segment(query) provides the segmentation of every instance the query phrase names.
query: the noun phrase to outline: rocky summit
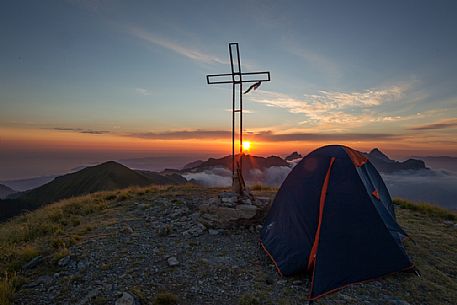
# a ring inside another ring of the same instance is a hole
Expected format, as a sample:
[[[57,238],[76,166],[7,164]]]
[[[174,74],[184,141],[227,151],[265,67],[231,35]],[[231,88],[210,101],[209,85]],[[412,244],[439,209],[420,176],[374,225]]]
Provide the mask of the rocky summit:
[[[190,304],[246,305],[253,304],[306,304],[309,284],[308,279],[299,275],[292,277],[282,277],[278,275],[273,264],[258,245],[259,231],[262,227],[262,218],[277,190],[271,189],[253,192],[254,196],[241,197],[227,190],[185,186],[157,187],[100,193],[49,205],[30,214],[18,217],[0,227],[0,233],[15,232],[25,223],[38,226],[55,225],[53,233],[41,233],[37,228],[35,236],[16,240],[16,249],[36,249],[16,272],[20,280],[11,299],[13,304],[80,304],[129,304]],[[412,274],[402,273],[361,284],[352,285],[318,300],[315,304],[455,304],[457,272],[455,251],[448,250],[457,248],[457,226],[454,221],[423,215],[419,211],[400,208],[398,212],[400,222],[417,243],[407,242],[406,248],[423,274],[421,279]],[[1,269],[19,265],[15,257],[6,254],[1,259]],[[7,242],[0,240],[2,246]],[[433,227],[433,233],[427,233]]]

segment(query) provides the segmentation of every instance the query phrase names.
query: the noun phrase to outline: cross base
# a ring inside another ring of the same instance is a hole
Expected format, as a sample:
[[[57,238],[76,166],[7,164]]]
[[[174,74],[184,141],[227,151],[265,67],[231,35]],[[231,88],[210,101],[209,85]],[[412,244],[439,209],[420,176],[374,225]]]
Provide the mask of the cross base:
[[[232,179],[232,191],[241,195],[245,193],[246,189],[245,181],[242,175],[242,173],[240,167],[240,161],[236,162],[236,169],[233,174]]]

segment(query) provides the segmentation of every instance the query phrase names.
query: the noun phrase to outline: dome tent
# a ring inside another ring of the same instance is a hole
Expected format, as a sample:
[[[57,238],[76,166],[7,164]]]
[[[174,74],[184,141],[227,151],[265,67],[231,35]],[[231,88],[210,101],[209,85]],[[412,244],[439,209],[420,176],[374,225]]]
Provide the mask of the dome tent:
[[[304,272],[310,275],[311,281],[309,299],[313,300],[352,283],[373,279],[391,273],[414,268],[401,242],[407,235],[397,222],[391,198],[381,177],[375,168],[363,154],[348,147],[337,145],[328,145],[320,148],[310,153],[297,164],[282,184],[267,215],[261,234],[261,246],[273,261],[279,274],[288,275]]]

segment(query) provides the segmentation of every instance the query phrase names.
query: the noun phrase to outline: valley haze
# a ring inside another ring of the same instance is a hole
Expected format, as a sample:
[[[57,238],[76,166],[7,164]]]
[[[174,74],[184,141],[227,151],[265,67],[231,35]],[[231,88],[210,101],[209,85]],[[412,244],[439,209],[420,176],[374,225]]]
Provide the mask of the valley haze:
[[[182,183],[187,180],[208,187],[229,187],[232,181],[230,168],[231,156],[201,160],[196,160],[189,157],[149,157],[129,159],[107,162],[98,165],[82,166],[75,167],[65,175],[69,184],[66,188],[71,191],[73,195],[91,193],[97,190],[110,190],[116,185],[120,188],[132,185],[146,185],[149,178],[143,178],[144,182],[126,177],[134,175],[135,171],[142,176],[154,175],[155,182],[166,183],[166,181]],[[451,157],[434,157],[432,162],[422,160],[418,157],[401,161],[396,161],[391,159],[379,149],[372,149],[369,153],[365,153],[381,174],[390,192],[391,196],[403,198],[419,202],[429,202],[450,209],[457,209],[457,205],[454,200],[457,195],[457,173],[452,171],[456,166],[457,158]],[[302,159],[303,155],[296,152],[282,158],[277,156],[261,157],[250,155],[243,156],[243,172],[248,185],[261,185],[279,187],[296,163]],[[59,175],[16,180],[0,181],[0,185],[14,190],[5,190],[4,198],[26,201],[35,201],[37,204],[51,202],[61,198],[67,198],[70,194],[54,194],[62,186],[56,186],[56,181],[60,181]],[[78,193],[81,186],[70,178],[92,168],[92,174],[84,174],[83,179],[91,179],[91,185],[101,185],[92,190],[84,188]],[[120,180],[111,186],[104,180],[102,172],[107,170],[116,172],[108,175],[118,175]],[[437,164],[436,168],[430,167],[427,163]],[[165,180],[173,176],[173,180]],[[38,198],[35,194],[42,193]],[[20,194],[25,191],[26,196]],[[158,180],[161,175],[165,177]],[[35,191],[43,188],[43,191]],[[426,156],[425,160],[431,159]]]

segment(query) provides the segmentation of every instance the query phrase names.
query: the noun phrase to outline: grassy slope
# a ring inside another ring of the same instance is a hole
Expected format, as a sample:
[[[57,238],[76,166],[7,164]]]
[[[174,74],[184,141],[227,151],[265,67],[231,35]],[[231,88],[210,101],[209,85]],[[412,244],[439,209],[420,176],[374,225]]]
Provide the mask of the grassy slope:
[[[178,175],[161,175],[156,173],[143,171],[143,172],[133,170],[113,161],[109,161],[98,165],[85,168],[77,172],[64,175],[56,178],[52,181],[42,186],[21,194],[17,199],[9,199],[0,201],[0,221],[19,214],[24,210],[33,210],[47,203],[54,202],[63,199],[103,191],[115,190],[134,186],[138,186],[142,187],[153,184],[163,185],[168,184],[178,184],[185,183],[185,179]]]
[[[412,210],[404,208],[398,212],[398,221],[411,236],[415,243],[407,242],[406,247],[408,253],[421,273],[421,277],[414,277],[410,280],[397,282],[401,288],[399,293],[407,299],[411,299],[418,303],[422,300],[432,299],[434,304],[444,304],[446,301],[453,300],[457,303],[457,251],[457,228],[448,226],[439,218],[430,215],[428,210]],[[445,218],[455,218],[455,214],[447,214]],[[395,281],[396,278],[389,278],[388,281]],[[442,216],[445,212],[440,212],[438,217]],[[413,293],[413,295],[407,295]]]
[[[177,190],[209,192],[216,194],[219,190],[202,189],[191,186],[183,186],[173,187],[164,186],[160,187],[132,188],[117,191],[103,192],[65,200],[46,206],[28,214],[16,217],[9,221],[0,225],[0,292],[0,305],[10,304],[16,288],[28,280],[21,276],[20,270],[24,263],[39,255],[46,258],[46,262],[38,267],[34,272],[39,273],[49,273],[61,257],[66,256],[71,245],[85,240],[86,236],[94,227],[103,226],[113,221],[115,210],[121,201],[131,198],[136,199],[147,193],[158,192],[166,196]],[[457,229],[443,223],[445,219],[457,220],[457,215],[445,210],[426,205],[416,206],[406,201],[396,200],[398,205],[397,214],[399,222],[417,243],[407,242],[406,247],[413,260],[422,273],[422,278],[412,277],[398,274],[384,279],[394,292],[412,304],[450,304],[457,299]],[[376,294],[375,287],[363,285],[354,285],[352,289],[361,294]],[[268,189],[257,189],[255,193],[260,196],[274,196],[276,190]]]
[[[35,211],[14,218],[4,223],[0,223],[0,273],[0,305],[10,304],[16,288],[28,280],[20,275],[21,267],[33,258],[39,255],[43,256],[53,263],[68,254],[68,248],[73,244],[82,240],[84,236],[96,226],[102,226],[110,221],[109,212],[116,203],[134,196],[138,196],[146,192],[152,192],[161,191],[163,187],[150,187],[143,189],[133,187],[116,191],[102,192],[63,200],[53,204],[47,205]],[[45,268],[53,268],[52,264],[43,266]],[[37,272],[43,272],[39,267]]]
[[[9,195],[18,192],[5,185],[1,184],[0,185],[0,198],[5,198]]]
[[[144,186],[153,183],[149,178],[126,167],[115,162],[110,161],[99,165],[85,168],[77,172],[64,175],[56,178],[50,182],[25,194],[22,199],[26,201],[33,201],[38,203],[53,202],[60,199],[92,193],[99,191],[111,190],[133,186]]]

